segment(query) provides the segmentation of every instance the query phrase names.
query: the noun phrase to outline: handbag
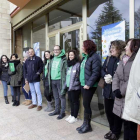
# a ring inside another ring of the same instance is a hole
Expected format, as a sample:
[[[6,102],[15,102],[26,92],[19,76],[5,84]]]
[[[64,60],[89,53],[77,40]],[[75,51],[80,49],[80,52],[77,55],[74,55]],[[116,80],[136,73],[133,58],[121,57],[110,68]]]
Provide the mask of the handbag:
[[[102,88],[103,90],[105,83],[105,82],[104,78],[101,77],[99,81],[98,86]],[[107,72],[107,67],[110,57],[108,57],[107,60],[106,66],[106,70]]]
[[[100,80],[98,84],[99,87],[104,88],[105,82],[106,81],[102,78],[100,78]]]
[[[7,85],[10,85],[11,78],[9,77],[7,81]]]

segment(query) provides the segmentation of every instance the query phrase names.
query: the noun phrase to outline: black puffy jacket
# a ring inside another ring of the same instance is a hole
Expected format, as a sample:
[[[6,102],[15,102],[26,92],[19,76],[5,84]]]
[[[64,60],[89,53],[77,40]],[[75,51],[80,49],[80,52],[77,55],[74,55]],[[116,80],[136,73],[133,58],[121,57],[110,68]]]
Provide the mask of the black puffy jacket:
[[[85,85],[92,87],[93,87],[95,83],[99,81],[101,72],[101,60],[98,54],[94,52],[91,52],[88,56],[87,60],[85,64]],[[82,60],[83,62],[84,57]]]
[[[1,66],[3,67],[1,67],[0,80],[5,81],[7,82],[9,79],[8,71],[8,67]]]

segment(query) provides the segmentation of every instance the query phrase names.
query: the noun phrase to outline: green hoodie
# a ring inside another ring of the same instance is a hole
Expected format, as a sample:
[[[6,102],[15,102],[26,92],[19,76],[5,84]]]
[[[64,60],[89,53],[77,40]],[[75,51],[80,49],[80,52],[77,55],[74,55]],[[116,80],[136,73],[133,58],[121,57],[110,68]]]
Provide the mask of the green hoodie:
[[[60,70],[61,72],[60,67],[61,63],[60,65],[61,61],[61,57],[65,55],[65,51],[63,50],[62,50],[59,56],[54,56],[51,68],[51,79],[54,80],[60,80],[61,78],[61,73]]]

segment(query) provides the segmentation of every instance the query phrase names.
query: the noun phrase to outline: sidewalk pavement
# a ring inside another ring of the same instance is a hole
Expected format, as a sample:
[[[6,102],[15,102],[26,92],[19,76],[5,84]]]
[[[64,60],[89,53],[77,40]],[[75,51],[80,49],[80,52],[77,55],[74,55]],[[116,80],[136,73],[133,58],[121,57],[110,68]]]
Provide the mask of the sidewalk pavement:
[[[5,104],[4,99],[0,97],[0,140],[104,140],[104,134],[108,132],[109,131],[107,127],[100,125],[96,123],[92,122],[92,125],[93,131],[89,133],[83,134],[79,134],[76,130],[76,128],[80,126],[83,122],[80,120],[74,124],[70,124],[63,119],[61,120],[57,120],[56,118],[57,116],[50,117],[47,113],[42,110],[40,112],[36,111],[36,108],[29,110],[27,106],[21,105],[18,107],[14,107],[12,106],[11,97],[9,97],[9,100],[10,104]],[[21,104],[24,99],[23,95],[21,95]],[[43,107],[47,106],[43,102]]]

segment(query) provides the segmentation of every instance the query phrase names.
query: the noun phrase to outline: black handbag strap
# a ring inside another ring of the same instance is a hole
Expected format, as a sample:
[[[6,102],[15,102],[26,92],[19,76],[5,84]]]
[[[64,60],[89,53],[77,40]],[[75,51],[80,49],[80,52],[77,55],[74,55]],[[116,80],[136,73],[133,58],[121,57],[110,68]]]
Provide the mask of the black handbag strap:
[[[110,58],[108,55],[106,65],[106,69],[105,69],[107,73],[107,68]]]

